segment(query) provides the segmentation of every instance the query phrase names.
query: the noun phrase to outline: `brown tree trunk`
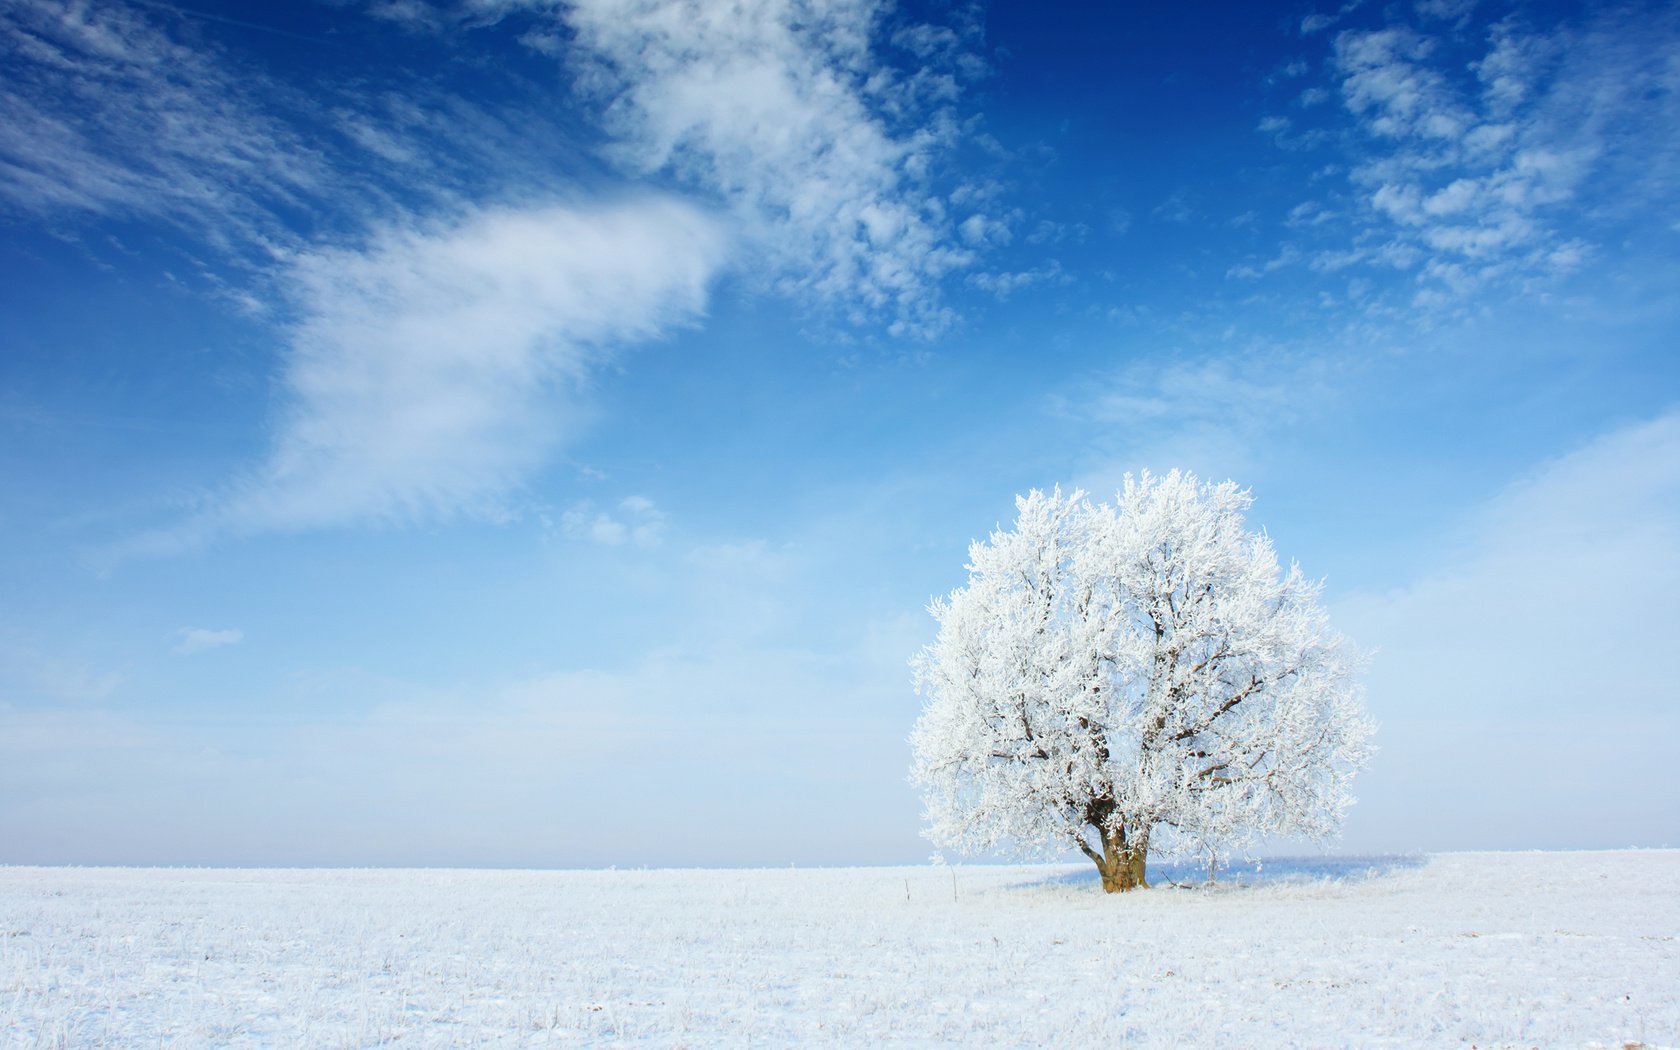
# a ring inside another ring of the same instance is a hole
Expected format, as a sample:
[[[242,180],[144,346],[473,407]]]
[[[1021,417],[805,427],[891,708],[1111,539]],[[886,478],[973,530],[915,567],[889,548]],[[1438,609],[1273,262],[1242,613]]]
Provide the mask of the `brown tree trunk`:
[[[1148,888],[1146,877],[1146,865],[1148,842],[1148,829],[1134,829],[1129,838],[1125,827],[1115,829],[1099,828],[1104,851],[1100,857],[1091,850],[1087,850],[1096,864],[1100,874],[1104,891],[1109,893],[1124,892],[1139,888]]]

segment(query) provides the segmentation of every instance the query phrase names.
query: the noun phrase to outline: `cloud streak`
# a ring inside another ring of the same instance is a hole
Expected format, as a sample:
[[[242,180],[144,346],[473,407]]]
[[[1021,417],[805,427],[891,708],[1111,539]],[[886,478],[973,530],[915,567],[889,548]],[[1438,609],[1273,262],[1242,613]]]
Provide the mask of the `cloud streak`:
[[[242,642],[244,638],[243,631],[238,629],[212,629],[187,627],[174,632],[178,640],[172,651],[178,655],[187,656],[210,649],[236,645]]]
[[[600,509],[590,500],[579,501],[561,515],[559,526],[567,536],[610,547],[628,544],[640,547],[652,547],[661,544],[666,526],[666,518],[653,501],[643,496],[631,496],[621,500],[613,510]]]
[[[1073,480],[1090,492],[1113,492],[1121,486],[1125,474],[1147,469],[1187,468],[1207,476],[1251,478],[1281,434],[1306,426],[1335,407],[1345,396],[1352,369],[1338,357],[1254,341],[1234,350],[1135,361],[1119,369],[1084,376],[1048,402],[1048,409],[1094,435],[1092,455]]]
[[[282,382],[286,403],[268,459],[185,525],[141,539],[132,553],[163,553],[195,545],[215,536],[319,528],[366,522],[407,522],[501,513],[503,501],[586,416],[575,397],[594,367],[626,345],[649,340],[701,316],[710,282],[726,254],[726,239],[708,214],[669,197],[643,196],[614,201],[473,212],[450,224],[386,229],[361,250],[335,249],[301,254],[291,260],[284,281],[296,309]]]
[[[302,91],[247,53],[230,51],[162,3],[138,7],[111,0],[89,0],[69,5],[41,0],[0,4],[0,54],[7,71],[0,83],[0,208],[33,217],[163,221],[188,232],[222,261],[242,262],[265,273],[275,258],[328,237],[352,237],[414,211],[462,209],[472,200],[501,199],[568,174],[599,168],[546,112],[551,101],[513,74],[482,72],[498,102],[488,108],[418,76],[390,87],[370,78],[322,76]],[[247,23],[195,14],[192,19],[264,29]],[[330,49],[331,38],[304,38]],[[351,21],[346,36],[367,28]]]
[[[0,53],[8,68],[0,89],[0,199],[30,213],[90,212],[101,216],[171,218],[207,231],[214,224],[233,224],[241,237],[256,238],[269,210],[315,193],[327,176],[319,158],[285,122],[266,115],[246,84],[213,53],[181,42],[132,9],[106,4],[67,4],[37,0],[17,0],[0,8]]]

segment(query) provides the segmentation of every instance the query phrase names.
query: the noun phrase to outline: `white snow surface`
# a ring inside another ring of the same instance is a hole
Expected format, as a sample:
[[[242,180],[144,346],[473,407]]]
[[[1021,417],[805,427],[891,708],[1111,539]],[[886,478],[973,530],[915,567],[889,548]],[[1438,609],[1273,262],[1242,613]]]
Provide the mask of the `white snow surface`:
[[[1215,886],[1170,886],[1196,877],[1186,869],[1156,869],[1156,889],[1104,896],[1091,866],[626,871],[252,870],[0,867],[0,1039],[6,1047],[769,1045],[1266,1047],[1271,1046],[1680,1047],[1680,1037],[1680,850],[1267,861],[1226,871]]]

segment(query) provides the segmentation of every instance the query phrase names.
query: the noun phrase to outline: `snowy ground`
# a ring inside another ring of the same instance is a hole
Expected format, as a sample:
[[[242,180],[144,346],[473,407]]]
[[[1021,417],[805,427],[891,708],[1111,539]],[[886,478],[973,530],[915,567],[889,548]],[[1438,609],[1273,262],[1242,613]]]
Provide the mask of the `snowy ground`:
[[[777,870],[537,872],[0,868],[0,1039],[4,1046],[546,1046],[556,1044],[736,1045],[1379,1046],[1680,1046],[1680,850],[1588,853],[1469,854],[1267,865],[1262,872],[1229,873],[1217,887],[1103,896],[1086,868],[986,867]]]

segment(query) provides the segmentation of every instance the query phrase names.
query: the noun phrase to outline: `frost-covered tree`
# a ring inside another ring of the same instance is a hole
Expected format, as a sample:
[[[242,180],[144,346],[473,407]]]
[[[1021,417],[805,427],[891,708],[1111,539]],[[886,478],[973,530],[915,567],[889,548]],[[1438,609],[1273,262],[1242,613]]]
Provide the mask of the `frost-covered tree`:
[[[1146,857],[1224,854],[1275,833],[1325,838],[1338,828],[1371,732],[1355,677],[1358,661],[1318,604],[1319,587],[1293,566],[1283,573],[1268,537],[1245,530],[1243,516],[1253,499],[1233,483],[1203,484],[1189,472],[1127,479],[1113,506],[1056,490],[1018,498],[1015,528],[971,545],[968,584],[929,607],[939,624],[937,640],[914,657],[915,681],[926,703],[912,735],[913,781],[923,790],[928,837],[938,845],[969,853],[1006,846],[1045,856],[1076,846],[1095,862],[1109,893],[1147,886]]]

